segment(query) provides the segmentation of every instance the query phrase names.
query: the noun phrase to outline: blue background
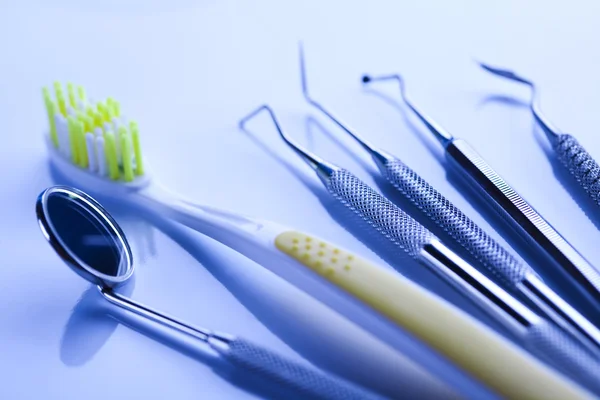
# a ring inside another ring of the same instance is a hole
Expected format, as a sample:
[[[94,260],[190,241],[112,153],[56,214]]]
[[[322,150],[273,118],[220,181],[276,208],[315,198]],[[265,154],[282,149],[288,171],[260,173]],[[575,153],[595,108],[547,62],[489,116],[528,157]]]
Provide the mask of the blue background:
[[[172,189],[202,203],[274,221],[329,239],[374,261],[384,262],[361,242],[366,234],[339,225],[335,205],[310,189],[319,185],[312,171],[280,141],[266,117],[250,122],[248,134],[237,129],[238,119],[265,101],[273,106],[286,130],[318,155],[348,169],[375,186],[373,165],[365,152],[303,101],[299,86],[297,42],[304,41],[311,90],[314,96],[375,144],[398,156],[502,242],[497,225],[484,211],[438,163],[442,153],[436,142],[397,105],[394,85],[379,84],[376,92],[361,88],[360,74],[402,72],[414,102],[457,136],[467,139],[483,157],[593,264],[600,264],[598,242],[599,212],[549,153],[547,144],[518,100],[528,100],[526,89],[484,73],[473,63],[474,58],[511,68],[535,80],[542,90],[542,107],[555,124],[573,134],[597,158],[600,95],[598,42],[600,9],[591,2],[508,1],[336,2],[331,1],[277,2],[106,0],[101,2],[0,0],[0,106],[1,126],[0,167],[3,190],[0,196],[0,368],[3,377],[0,398],[96,398],[133,396],[151,398],[249,398],[253,395],[214,373],[206,359],[185,354],[106,318],[88,285],[65,267],[41,236],[34,215],[34,201],[41,190],[53,184],[42,139],[47,123],[40,87],[61,79],[84,85],[92,98],[115,97],[141,126],[143,151],[157,178]],[[191,255],[173,239],[179,228],[148,223],[137,214],[109,206],[130,238],[138,266],[133,298],[199,325],[238,334],[291,357],[300,358],[289,337],[278,335],[268,309],[244,306],[244,285],[227,275],[225,266],[260,269],[256,264],[198,234],[193,237],[206,250]],[[392,344],[462,391],[480,398],[482,389],[402,333]],[[400,260],[395,267],[489,323],[457,294],[409,260]],[[313,113],[331,135],[307,127],[306,117]]]

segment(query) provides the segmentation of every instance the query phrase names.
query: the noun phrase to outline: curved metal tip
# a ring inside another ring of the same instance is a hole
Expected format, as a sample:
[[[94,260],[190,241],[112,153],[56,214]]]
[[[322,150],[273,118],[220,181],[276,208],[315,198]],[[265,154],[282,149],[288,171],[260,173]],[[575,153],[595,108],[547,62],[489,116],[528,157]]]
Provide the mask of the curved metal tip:
[[[430,118],[414,106],[406,94],[404,80],[400,74],[393,74],[377,76],[372,76],[365,74],[362,78],[363,83],[368,83],[378,81],[383,81],[392,80],[397,81],[402,101],[406,104],[434,135],[443,146],[445,146],[453,140],[453,136],[438,125]]]
[[[483,69],[495,75],[509,79],[529,85],[533,88],[534,86],[533,82],[521,76],[517,75],[514,71],[490,65],[482,62],[478,62],[479,66]]]
[[[403,78],[398,74],[394,74],[375,76],[364,74],[362,77],[362,82],[365,83],[369,83],[374,81],[395,80],[399,81],[402,85],[403,83]]]
[[[319,110],[328,117],[344,131],[350,135],[353,138],[379,162],[383,160],[390,156],[384,154],[381,150],[374,148],[369,142],[364,139],[342,122],[318,102],[311,97],[308,90],[308,85],[306,75],[306,68],[303,47],[301,43],[299,45],[299,51],[300,69],[302,92],[307,102]]]
[[[560,134],[559,130],[550,123],[542,114],[539,107],[539,100],[536,86],[534,82],[522,76],[511,70],[492,66],[485,63],[479,63],[483,69],[497,76],[501,77],[520,83],[524,84],[530,87],[531,91],[530,109],[533,114],[535,119],[549,139],[549,140],[554,141]]]
[[[411,107],[410,101],[406,97],[404,80],[402,76],[398,74],[393,74],[377,76],[372,76],[365,73],[362,77],[363,84],[367,84],[372,82],[394,80],[398,82],[400,93],[403,101],[407,103]]]
[[[238,125],[240,129],[244,130],[246,122],[251,119],[262,111],[265,110],[270,113],[272,118],[273,118],[276,125],[278,125],[273,113],[272,109],[266,104],[263,104],[257,108],[253,111],[244,117],[239,120]]]
[[[263,104],[240,120],[239,125],[242,130],[245,130],[245,123],[261,112],[266,111],[269,115],[278,133],[285,143],[293,149],[306,162],[318,173],[321,179],[328,179],[331,174],[338,168],[331,164],[330,164],[313,154],[304,149],[287,136],[283,131],[272,108],[267,104]]]

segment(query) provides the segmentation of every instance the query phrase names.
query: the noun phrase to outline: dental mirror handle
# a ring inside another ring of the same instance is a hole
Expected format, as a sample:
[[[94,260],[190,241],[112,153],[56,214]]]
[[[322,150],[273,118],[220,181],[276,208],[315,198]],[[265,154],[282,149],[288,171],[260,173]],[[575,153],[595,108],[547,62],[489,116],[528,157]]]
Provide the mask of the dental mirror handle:
[[[235,367],[246,369],[264,377],[306,398],[317,399],[378,399],[379,397],[340,379],[329,376],[315,368],[299,364],[250,342],[230,335],[214,333],[208,330],[194,327],[139,303],[122,296],[110,289],[99,287],[101,295],[111,303],[123,309],[200,340],[206,343],[226,360]]]

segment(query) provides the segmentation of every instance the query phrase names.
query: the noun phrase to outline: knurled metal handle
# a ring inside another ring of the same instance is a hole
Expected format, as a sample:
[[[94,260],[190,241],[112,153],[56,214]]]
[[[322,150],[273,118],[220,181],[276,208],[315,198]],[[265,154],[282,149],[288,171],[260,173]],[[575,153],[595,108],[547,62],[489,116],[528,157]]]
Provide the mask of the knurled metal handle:
[[[398,159],[393,159],[385,164],[385,176],[390,183],[425,214],[428,218],[441,228],[453,239],[465,249],[505,286],[512,290],[517,290],[517,286],[528,272],[533,274],[532,270],[506,250],[473,221],[451,202],[415,172]]]
[[[593,158],[574,137],[568,134],[561,134],[553,143],[558,158],[561,162],[570,172],[576,179],[586,192],[593,200],[596,203],[600,205],[600,166]]]
[[[446,153],[448,157],[467,178],[467,182],[473,185],[516,230],[529,243],[534,245],[553,260],[571,279],[577,283],[577,287],[594,306],[598,307],[600,299],[600,273],[568,242],[527,202],[496,172],[487,163],[465,140],[456,139],[446,146]]]
[[[416,258],[426,244],[436,237],[419,223],[383,196],[361,181],[348,171],[341,169],[332,173],[327,183],[327,187],[331,194],[352,210],[356,214],[388,239],[403,249],[411,256]]]

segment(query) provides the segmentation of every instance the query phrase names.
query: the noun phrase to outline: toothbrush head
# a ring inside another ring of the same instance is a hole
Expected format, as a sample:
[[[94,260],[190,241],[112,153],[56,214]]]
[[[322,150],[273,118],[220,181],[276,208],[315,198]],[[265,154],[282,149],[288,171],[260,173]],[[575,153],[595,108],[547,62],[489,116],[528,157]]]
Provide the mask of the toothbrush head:
[[[53,84],[54,98],[45,86],[42,91],[49,123],[49,129],[45,139],[51,160],[60,173],[79,186],[97,192],[114,191],[117,186],[121,187],[120,191],[140,189],[148,184],[151,179],[145,170],[141,151],[139,127],[135,121],[128,121],[121,112],[120,104],[110,97],[103,101],[95,102],[87,98],[85,91],[81,86],[76,87],[68,82],[65,95],[63,87],[58,81]]]

